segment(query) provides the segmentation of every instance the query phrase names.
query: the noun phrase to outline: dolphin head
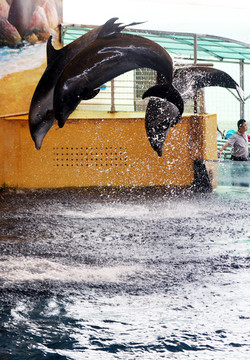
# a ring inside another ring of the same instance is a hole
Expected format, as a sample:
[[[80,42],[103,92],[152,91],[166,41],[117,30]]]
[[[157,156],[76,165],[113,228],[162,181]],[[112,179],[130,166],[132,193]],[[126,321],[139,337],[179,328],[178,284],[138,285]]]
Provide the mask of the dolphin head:
[[[50,106],[42,99],[39,100],[41,101],[32,101],[31,104],[29,112],[29,125],[31,136],[35,144],[36,149],[40,149],[45,136],[54,123],[55,121],[54,111],[52,109],[52,105]]]

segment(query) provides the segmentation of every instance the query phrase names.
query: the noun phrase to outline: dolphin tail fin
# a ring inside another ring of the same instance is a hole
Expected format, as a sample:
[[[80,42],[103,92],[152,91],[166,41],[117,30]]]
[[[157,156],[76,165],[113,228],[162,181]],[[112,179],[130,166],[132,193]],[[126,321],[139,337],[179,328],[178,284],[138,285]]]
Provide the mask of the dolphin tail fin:
[[[174,73],[173,82],[174,87],[179,91],[183,98],[184,102],[192,98],[199,89],[206,87],[217,86],[226,88],[235,89],[237,92],[241,101],[244,102],[244,96],[243,91],[230,75],[223,71],[215,68],[200,66],[184,66],[176,69]]]
[[[156,85],[145,91],[142,97],[144,100],[144,98],[153,96],[155,97],[159,97],[168,101],[172,103],[178,108],[180,115],[183,113],[184,109],[184,105],[183,100],[178,90],[177,90],[171,85],[172,86],[164,85]]]

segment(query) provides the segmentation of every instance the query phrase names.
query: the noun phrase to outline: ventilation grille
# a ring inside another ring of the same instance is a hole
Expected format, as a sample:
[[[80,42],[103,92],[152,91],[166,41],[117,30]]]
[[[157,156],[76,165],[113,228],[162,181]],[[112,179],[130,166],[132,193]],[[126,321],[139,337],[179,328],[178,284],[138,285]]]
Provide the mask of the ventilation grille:
[[[108,146],[106,147],[53,147],[53,166],[60,167],[81,167],[79,166],[88,167],[100,167],[104,168],[113,167],[126,167],[128,158],[127,153],[127,147],[116,147]]]

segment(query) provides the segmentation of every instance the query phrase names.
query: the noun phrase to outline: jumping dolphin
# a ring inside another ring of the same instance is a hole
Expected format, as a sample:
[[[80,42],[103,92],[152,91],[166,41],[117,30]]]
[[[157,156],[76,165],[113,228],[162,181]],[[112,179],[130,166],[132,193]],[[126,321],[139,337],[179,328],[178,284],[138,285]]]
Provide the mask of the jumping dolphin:
[[[181,113],[183,109],[183,102],[177,90],[168,97],[168,87],[172,84],[173,66],[172,59],[165,49],[156,43],[146,38],[140,36],[122,33],[116,33],[104,38],[98,38],[76,56],[72,60],[65,68],[58,81],[55,87],[54,94],[54,109],[56,118],[57,118],[59,127],[63,127],[68,117],[75,109],[82,99],[90,98],[93,91],[103,84],[124,73],[131,70],[144,67],[153,69],[164,75],[165,90],[162,96],[166,96],[168,100],[173,102],[178,106]]]
[[[162,151],[167,134],[170,128],[177,124],[181,117],[181,114],[177,108],[165,99],[165,92],[164,87],[165,79],[161,74],[157,74],[157,82],[158,84],[149,89],[143,94],[143,98],[152,96],[149,100],[146,111],[145,120],[145,125],[147,136],[153,149],[158,153],[158,156],[162,156]],[[197,91],[203,87],[216,86],[235,89],[237,91],[241,101],[244,101],[244,96],[242,90],[236,82],[226,73],[220,70],[214,68],[199,66],[186,66],[175,69],[173,76],[173,85],[167,90],[170,92],[175,89],[179,91],[184,103],[188,100],[194,97]],[[157,93],[157,98],[153,96]]]
[[[127,26],[135,25],[140,23],[132,23],[127,25],[115,24],[115,21],[119,18],[111,18],[103,25],[99,26],[88,32],[71,43],[59,50],[55,49],[52,44],[52,37],[50,37],[47,43],[47,66],[36,88],[30,105],[29,116],[29,125],[32,139],[34,140],[36,148],[40,149],[43,139],[56,120],[54,115],[53,106],[53,99],[54,89],[58,79],[66,66],[75,56],[92,42],[99,36],[104,37],[122,31]],[[95,96],[99,90],[97,90],[90,96]]]

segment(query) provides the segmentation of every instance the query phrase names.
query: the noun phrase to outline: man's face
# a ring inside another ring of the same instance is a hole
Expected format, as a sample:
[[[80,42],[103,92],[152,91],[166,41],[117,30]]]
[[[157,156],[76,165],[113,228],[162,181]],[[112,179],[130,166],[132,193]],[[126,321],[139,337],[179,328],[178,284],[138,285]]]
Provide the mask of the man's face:
[[[244,122],[242,125],[242,127],[241,125],[239,129],[243,132],[245,132],[249,129],[248,128],[247,122]]]
[[[244,122],[242,126],[245,132],[246,131],[248,130],[248,126],[247,122]]]

